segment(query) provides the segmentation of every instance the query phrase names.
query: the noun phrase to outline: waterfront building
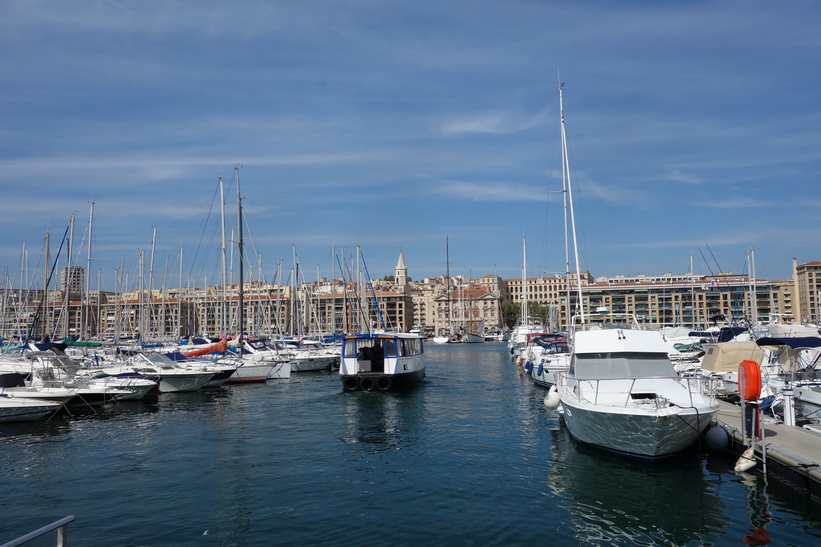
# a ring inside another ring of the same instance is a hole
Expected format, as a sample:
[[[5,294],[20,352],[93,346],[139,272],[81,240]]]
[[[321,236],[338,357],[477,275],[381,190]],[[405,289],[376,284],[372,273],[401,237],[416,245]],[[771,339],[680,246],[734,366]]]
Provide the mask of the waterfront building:
[[[801,323],[808,323],[821,324],[821,261],[815,261],[797,265],[793,258],[793,280],[795,295],[795,321]]]
[[[85,291],[84,282],[85,284],[85,270],[83,267],[75,266],[63,267],[60,272],[60,289],[64,294],[67,293],[73,298],[80,299],[80,297]]]
[[[404,331],[422,327],[429,336],[451,327],[466,328],[483,320],[488,329],[502,328],[502,301],[521,304],[523,283],[521,278],[504,279],[492,274],[473,279],[463,276],[438,276],[412,282],[404,255],[400,252],[394,275],[366,283],[324,278],[294,286],[283,286],[254,281],[244,282],[245,332],[261,336],[324,334],[362,330],[386,325],[389,330]],[[727,321],[754,320],[761,322],[803,323],[821,321],[821,262],[809,262],[798,265],[794,259],[792,280],[762,280],[726,272],[713,275],[674,274],[596,277],[584,271],[567,275],[540,275],[523,280],[527,300],[545,306],[560,328],[565,328],[580,308],[587,314],[601,307],[620,313],[633,313],[653,329],[674,324],[702,328]],[[34,338],[41,338],[46,332],[51,337],[134,337],[166,339],[202,334],[213,336],[237,332],[238,283],[197,288],[178,288],[120,293],[96,291],[74,295],[85,276],[82,268],[63,269],[60,290],[49,290],[44,299],[42,290],[2,289],[2,309],[0,313],[0,337],[6,340],[23,339],[35,324]]]

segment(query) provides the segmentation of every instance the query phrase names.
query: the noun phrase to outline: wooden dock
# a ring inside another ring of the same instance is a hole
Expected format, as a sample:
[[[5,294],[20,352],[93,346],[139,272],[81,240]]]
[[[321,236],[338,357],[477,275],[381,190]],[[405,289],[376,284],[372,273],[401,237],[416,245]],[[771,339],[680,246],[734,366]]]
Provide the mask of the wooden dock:
[[[756,439],[754,445],[757,460],[755,470],[764,471],[766,464],[766,473],[781,479],[821,500],[821,433],[798,426],[791,426],[770,421],[763,417],[762,424],[765,450],[762,450],[760,439]],[[741,406],[721,401],[721,407],[717,416],[717,421],[729,434],[733,450],[739,457],[746,448],[742,434],[742,415]]]

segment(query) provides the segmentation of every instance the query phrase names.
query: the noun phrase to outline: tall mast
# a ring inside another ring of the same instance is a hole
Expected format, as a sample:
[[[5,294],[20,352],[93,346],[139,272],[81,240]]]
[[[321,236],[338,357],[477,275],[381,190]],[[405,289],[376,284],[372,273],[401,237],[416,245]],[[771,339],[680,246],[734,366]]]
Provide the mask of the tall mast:
[[[94,202],[92,201],[90,205],[89,225],[88,236],[87,261],[85,280],[85,307],[83,333],[82,338],[85,339],[89,337],[89,316],[91,308],[90,301],[90,282],[91,260],[92,245],[93,225],[93,216]]]
[[[758,320],[757,295],[755,267],[754,249],[751,247],[749,257],[750,266],[749,268],[750,290],[750,298],[751,322],[755,324]]]
[[[148,298],[146,303],[148,310],[148,330],[150,335],[152,330],[151,326],[154,313],[154,309],[152,304],[153,300],[153,290],[154,268],[156,237],[157,231],[156,227],[152,227],[152,238],[148,286]],[[146,336],[144,332],[142,336]]]
[[[565,120],[563,109],[563,102],[562,89],[564,84],[560,82],[559,89],[560,112],[561,126],[562,161],[563,180],[569,206],[570,218],[574,251],[577,282],[578,300],[577,304],[582,324],[585,324],[585,319],[581,285],[581,272],[579,264],[579,258],[572,193],[572,189],[570,173],[566,133]]]
[[[70,303],[72,283],[72,268],[71,253],[73,249],[73,237],[75,216],[73,213],[70,217],[69,226],[69,235],[67,252],[66,269],[66,276],[65,283],[66,283],[64,299],[63,324],[63,337],[68,337],[70,334]]]
[[[139,255],[139,287],[138,316],[137,333],[141,341],[144,340],[145,332],[145,319],[144,315],[145,303],[145,294],[144,273],[145,265],[144,250],[140,250]]]
[[[520,313],[522,325],[528,325],[528,305],[526,279],[527,281],[526,272],[526,237],[523,235],[523,255],[522,278],[522,285],[521,308]]]
[[[243,251],[242,210],[240,188],[239,165],[235,169],[237,185],[237,200],[238,222],[238,313],[238,335],[241,349],[242,345],[244,323],[244,312],[243,308],[244,304],[243,271],[243,261],[244,263]]]
[[[446,234],[446,284],[447,282],[446,291],[446,317],[447,323],[448,335],[450,335],[452,326],[451,324],[450,293],[450,282],[449,259],[449,244],[448,237]]]
[[[183,277],[183,248],[180,248],[179,269],[179,282],[178,284],[179,288],[177,292],[177,337],[182,338],[182,321],[181,310],[182,308],[181,303],[182,299]],[[186,297],[188,296],[186,293]]]
[[[43,319],[43,326],[42,337],[44,338],[49,331],[50,316],[48,295],[50,256],[50,233],[46,233],[45,240],[45,257],[44,276],[43,307],[44,312]]]
[[[220,323],[217,327],[221,336],[225,336],[227,329],[227,289],[226,246],[225,206],[224,190],[222,177],[220,175],[219,180],[220,197],[221,215],[221,254],[222,276],[222,281],[220,317]]]

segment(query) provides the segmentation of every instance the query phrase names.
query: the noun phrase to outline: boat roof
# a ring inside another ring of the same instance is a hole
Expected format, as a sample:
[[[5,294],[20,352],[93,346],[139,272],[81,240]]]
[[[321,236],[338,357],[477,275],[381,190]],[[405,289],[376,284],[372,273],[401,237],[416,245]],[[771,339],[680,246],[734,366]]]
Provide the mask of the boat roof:
[[[668,347],[661,335],[658,331],[637,330],[614,328],[603,328],[605,329],[578,331],[573,340],[574,352],[578,354],[599,353],[622,353],[626,352],[649,353],[668,353]]]
[[[821,337],[791,337],[779,338],[765,337],[757,340],[756,342],[758,346],[788,346],[793,349],[808,348],[815,348],[821,346]]]
[[[413,333],[362,333],[358,334],[345,335],[345,340],[364,339],[392,339],[396,338],[419,339],[423,338],[421,335]]]

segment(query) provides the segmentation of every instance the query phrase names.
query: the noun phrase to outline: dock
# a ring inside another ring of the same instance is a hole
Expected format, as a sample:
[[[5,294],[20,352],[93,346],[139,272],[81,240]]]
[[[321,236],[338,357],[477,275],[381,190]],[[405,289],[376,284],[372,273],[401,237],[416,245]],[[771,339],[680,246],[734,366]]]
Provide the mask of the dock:
[[[776,477],[820,500],[821,497],[821,433],[804,427],[787,425],[762,417],[761,426],[763,431],[764,451],[761,442],[757,437],[753,445],[756,457],[756,470],[765,471],[767,475]],[[729,435],[733,452],[739,457],[747,448],[742,435],[742,406],[720,401],[721,406],[716,419]]]

